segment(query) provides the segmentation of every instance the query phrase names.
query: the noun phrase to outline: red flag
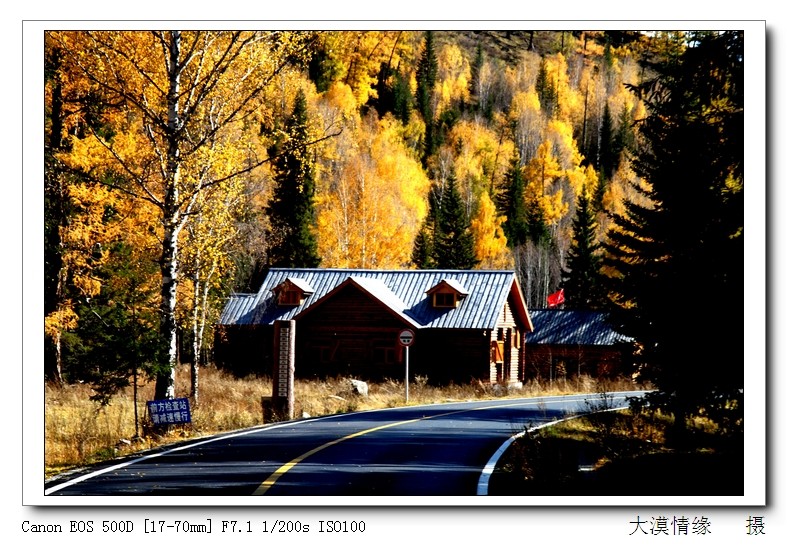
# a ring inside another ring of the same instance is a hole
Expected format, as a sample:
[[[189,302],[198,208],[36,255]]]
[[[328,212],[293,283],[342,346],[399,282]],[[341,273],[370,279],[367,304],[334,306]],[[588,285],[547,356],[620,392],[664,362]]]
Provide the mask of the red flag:
[[[548,307],[550,308],[555,307],[565,301],[564,294],[564,289],[559,289],[558,291],[548,295],[547,299]]]

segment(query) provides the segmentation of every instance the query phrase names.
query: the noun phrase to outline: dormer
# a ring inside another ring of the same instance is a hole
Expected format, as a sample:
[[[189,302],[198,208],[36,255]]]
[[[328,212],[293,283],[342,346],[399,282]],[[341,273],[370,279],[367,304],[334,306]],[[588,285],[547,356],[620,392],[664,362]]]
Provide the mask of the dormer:
[[[305,281],[302,279],[288,277],[281,283],[272,289],[276,296],[278,304],[282,306],[299,306],[310,296],[314,293],[314,289]]]
[[[425,293],[431,297],[433,308],[456,308],[461,300],[465,298],[469,293],[459,282],[454,279],[443,279]]]

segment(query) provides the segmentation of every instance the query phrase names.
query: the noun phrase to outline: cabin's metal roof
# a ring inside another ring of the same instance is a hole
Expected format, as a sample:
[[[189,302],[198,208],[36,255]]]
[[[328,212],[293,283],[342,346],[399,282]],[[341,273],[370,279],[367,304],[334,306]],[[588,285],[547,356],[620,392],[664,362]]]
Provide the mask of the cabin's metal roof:
[[[253,293],[233,293],[228,299],[224,307],[219,320],[219,324],[231,324],[234,320],[241,319],[245,321],[238,324],[252,324],[251,320],[257,295]]]
[[[529,311],[535,329],[526,335],[526,343],[530,345],[570,345],[609,346],[630,340],[627,337],[615,331],[607,321],[607,316],[605,312],[590,311],[547,309],[535,309]]]
[[[218,323],[225,325],[255,325],[272,324],[276,320],[290,320],[303,312],[349,278],[391,309],[406,317],[411,324],[420,328],[451,328],[490,329],[494,328],[510,293],[514,291],[518,298],[523,299],[513,271],[491,270],[374,270],[352,269],[271,269],[257,294],[233,294],[229,299]],[[271,289],[288,279],[305,283],[315,291],[298,306],[279,306]],[[434,308],[427,291],[442,281],[463,288],[468,294],[456,308]],[[528,313],[522,301],[523,318],[527,330],[531,324]]]

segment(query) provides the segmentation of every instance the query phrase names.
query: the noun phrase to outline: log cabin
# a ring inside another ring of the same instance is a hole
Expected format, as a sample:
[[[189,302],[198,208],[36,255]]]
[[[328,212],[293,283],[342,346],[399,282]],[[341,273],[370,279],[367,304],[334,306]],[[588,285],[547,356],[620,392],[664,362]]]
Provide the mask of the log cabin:
[[[527,362],[523,375],[523,379],[533,379],[539,381],[564,379],[586,375],[597,378],[611,378],[626,374],[625,364],[627,355],[633,348],[632,339],[617,332],[607,320],[607,314],[601,311],[556,309],[534,309],[530,311],[534,327],[532,331],[526,334],[527,350],[526,358]]]
[[[464,383],[474,380],[495,384],[512,385],[522,381],[525,337],[533,328],[520,286],[513,271],[455,270],[284,269],[270,269],[257,293],[232,295],[226,303],[216,329],[215,358],[218,365],[239,374],[270,373],[273,357],[273,324],[279,320],[295,320],[295,377],[351,376],[362,379],[404,378],[404,349],[397,336],[405,329],[413,330],[416,339],[408,349],[410,377],[423,376],[433,384]]]

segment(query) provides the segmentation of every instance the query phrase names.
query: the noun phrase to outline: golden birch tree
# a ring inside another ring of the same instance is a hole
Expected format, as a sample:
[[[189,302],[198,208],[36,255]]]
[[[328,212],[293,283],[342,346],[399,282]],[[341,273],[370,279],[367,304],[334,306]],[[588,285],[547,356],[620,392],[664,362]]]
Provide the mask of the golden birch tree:
[[[319,246],[323,265],[327,267],[358,268],[399,268],[408,264],[414,239],[426,212],[426,198],[429,182],[418,161],[405,144],[401,135],[402,125],[390,115],[381,120],[371,115],[362,119],[357,116],[347,121],[348,129],[331,141],[323,161],[322,179],[319,183],[318,216]]]
[[[143,32],[107,31],[50,33],[51,38],[72,60],[112,114],[112,133],[92,131],[83,138],[73,140],[73,151],[62,159],[84,175],[152,205],[158,212],[158,234],[161,242],[159,264],[161,277],[160,334],[163,355],[156,381],[155,399],[174,398],[174,371],[177,360],[176,312],[178,287],[181,277],[181,234],[189,219],[200,212],[201,198],[205,192],[233,178],[245,176],[266,161],[248,139],[237,139],[236,127],[254,122],[263,92],[273,79],[303,53],[312,36],[307,33],[224,31],[170,31]],[[228,170],[218,170],[212,152],[218,146],[235,147],[246,160],[231,165]]]
[[[471,229],[474,239],[476,259],[479,263],[478,267],[482,269],[507,269],[512,267],[513,263],[512,258],[503,229],[503,224],[506,220],[505,216],[497,214],[495,204],[486,192],[480,196],[477,215],[471,221]]]

